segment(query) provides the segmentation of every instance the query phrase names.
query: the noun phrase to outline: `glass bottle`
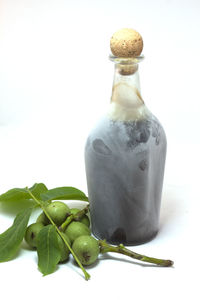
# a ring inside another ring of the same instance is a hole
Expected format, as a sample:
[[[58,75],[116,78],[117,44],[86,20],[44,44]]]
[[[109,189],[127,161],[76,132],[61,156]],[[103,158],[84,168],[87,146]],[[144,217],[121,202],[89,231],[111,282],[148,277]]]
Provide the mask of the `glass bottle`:
[[[114,80],[113,84],[111,102],[107,113],[98,123],[96,127],[91,132],[87,140],[85,148],[85,163],[91,219],[92,229],[93,234],[99,239],[103,239],[112,244],[136,245],[144,243],[150,240],[157,234],[159,226],[159,219],[166,153],[166,138],[165,133],[159,121],[149,110],[145,104],[141,96],[138,68],[138,64],[143,58],[143,56],[135,58],[120,58],[109,56],[115,65]]]

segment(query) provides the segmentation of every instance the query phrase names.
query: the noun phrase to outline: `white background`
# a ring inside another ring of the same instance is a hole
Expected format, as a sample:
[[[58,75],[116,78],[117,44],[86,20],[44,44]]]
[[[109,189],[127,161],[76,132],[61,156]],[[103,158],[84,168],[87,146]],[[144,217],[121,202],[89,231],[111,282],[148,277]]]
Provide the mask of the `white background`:
[[[37,259],[34,252],[27,250],[25,246],[14,260],[0,264],[1,294],[8,298],[53,299],[57,297],[91,299],[97,298],[130,299],[180,299],[184,296],[193,299],[199,299],[198,277],[199,263],[199,204],[200,134],[199,107],[200,95],[199,82],[200,54],[200,2],[196,0],[129,0],[106,1],[84,0],[0,0],[0,194],[11,188],[29,186],[36,182],[43,182],[50,188],[61,186],[75,186],[87,193],[87,189],[84,166],[84,146],[87,135],[96,122],[106,111],[110,100],[113,76],[113,65],[108,59],[109,51],[109,39],[114,32],[123,27],[133,27],[143,35],[145,60],[140,64],[140,75],[142,95],[149,109],[159,118],[165,129],[168,141],[168,148],[159,233],[152,242],[132,248],[137,252],[161,258],[174,259],[175,265],[170,269],[145,266],[123,258],[118,260],[103,256],[97,265],[88,269],[92,279],[87,283],[83,278],[81,272],[73,263],[61,266],[54,274],[43,277],[37,269]],[[0,207],[0,233],[12,224],[13,216]]]

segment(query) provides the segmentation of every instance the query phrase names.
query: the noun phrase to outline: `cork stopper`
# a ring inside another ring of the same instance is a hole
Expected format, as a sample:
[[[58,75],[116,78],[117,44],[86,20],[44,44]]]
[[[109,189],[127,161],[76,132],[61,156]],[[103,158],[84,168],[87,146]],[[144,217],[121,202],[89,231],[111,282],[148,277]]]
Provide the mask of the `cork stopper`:
[[[110,46],[112,54],[117,57],[121,57],[132,58],[136,57],[140,55],[143,49],[143,41],[142,37],[138,32],[133,29],[127,28],[123,28],[114,33],[110,41]]]
[[[122,75],[131,75],[135,73],[138,69],[138,67],[137,62],[141,53],[143,49],[143,40],[141,36],[138,32],[133,29],[127,28],[123,28],[114,33],[112,37],[111,36],[110,45],[111,51],[114,56],[114,59],[118,60],[118,64],[117,68],[119,73]]]

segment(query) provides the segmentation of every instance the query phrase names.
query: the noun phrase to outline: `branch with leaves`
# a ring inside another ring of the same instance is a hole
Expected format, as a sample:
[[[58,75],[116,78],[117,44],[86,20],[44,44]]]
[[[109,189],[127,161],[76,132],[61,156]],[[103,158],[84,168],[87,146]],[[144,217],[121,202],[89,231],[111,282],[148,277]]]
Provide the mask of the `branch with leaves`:
[[[19,204],[27,201],[29,207],[21,211],[17,214],[11,227],[1,234],[0,235],[0,262],[4,262],[10,260],[14,257],[22,242],[26,232],[30,216],[35,208],[40,207],[50,223],[41,229],[38,235],[37,240],[38,266],[43,275],[49,274],[55,271],[56,267],[60,260],[61,254],[58,243],[57,235],[59,235],[69,251],[70,251],[78,265],[81,269],[87,281],[90,277],[90,276],[83,266],[81,258],[75,252],[70,244],[64,233],[65,229],[74,221],[79,221],[89,212],[89,204],[77,213],[68,215],[63,223],[58,227],[48,212],[47,207],[53,200],[80,200],[88,202],[88,197],[81,191],[73,187],[60,187],[52,189],[48,189],[43,183],[36,183],[30,188],[15,188],[8,191],[0,196],[0,203],[9,204],[10,202]],[[122,244],[115,246],[109,245],[105,240],[99,240],[98,243],[99,251],[96,253],[115,252],[128,256],[134,259],[154,264],[161,266],[168,267],[173,265],[173,261],[169,260],[159,259],[150,257],[136,253],[126,248]]]
[[[0,196],[0,201],[3,202],[15,201],[19,202],[23,200],[32,200],[31,207],[20,212],[16,217],[12,226],[6,231],[0,235],[0,262],[7,261],[14,257],[24,237],[25,233],[31,213],[35,207],[39,206],[43,211],[53,226],[49,226],[49,228],[45,228],[43,229],[45,237],[42,235],[44,246],[45,244],[44,239],[47,245],[47,238],[51,256],[52,257],[47,257],[46,253],[43,255],[39,252],[39,259],[38,264],[39,268],[45,276],[53,272],[59,260],[59,256],[55,250],[56,238],[56,230],[69,249],[77,263],[82,270],[85,276],[86,281],[91,277],[86,271],[75,254],[65,238],[61,230],[58,229],[58,228],[49,215],[46,209],[47,204],[48,204],[53,200],[70,199],[88,201],[87,196],[81,191],[75,188],[71,187],[61,187],[49,190],[47,188],[42,182],[38,184],[34,184],[30,189],[26,187],[21,189],[17,188],[10,190]],[[51,263],[47,265],[46,260],[50,261]]]

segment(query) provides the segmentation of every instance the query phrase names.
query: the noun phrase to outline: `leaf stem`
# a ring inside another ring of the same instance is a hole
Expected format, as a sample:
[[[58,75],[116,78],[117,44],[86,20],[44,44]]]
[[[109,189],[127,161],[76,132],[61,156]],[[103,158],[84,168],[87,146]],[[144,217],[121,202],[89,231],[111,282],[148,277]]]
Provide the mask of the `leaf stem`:
[[[79,266],[83,272],[86,280],[89,280],[90,276],[85,269],[69,244],[65,238],[63,234],[56,225],[48,213],[45,207],[41,201],[36,198],[28,188],[27,186],[26,189],[32,198],[41,208],[44,212],[47,217],[50,221],[53,226],[55,226],[56,230],[63,240],[65,244],[66,244],[73,256]]]
[[[173,261],[169,260],[159,259],[142,255],[125,248],[123,244],[121,244],[117,246],[112,246],[108,244],[107,244],[105,240],[99,240],[100,252],[103,253],[110,252],[114,252],[118,253],[131,257],[131,258],[146,262],[154,264],[165,267],[169,267],[173,265],[174,263]]]
[[[75,214],[72,214],[69,216],[67,218],[62,224],[59,228],[61,231],[64,231],[69,224],[74,220],[77,221],[81,220],[81,219],[89,210],[89,205],[88,205],[81,210]]]

